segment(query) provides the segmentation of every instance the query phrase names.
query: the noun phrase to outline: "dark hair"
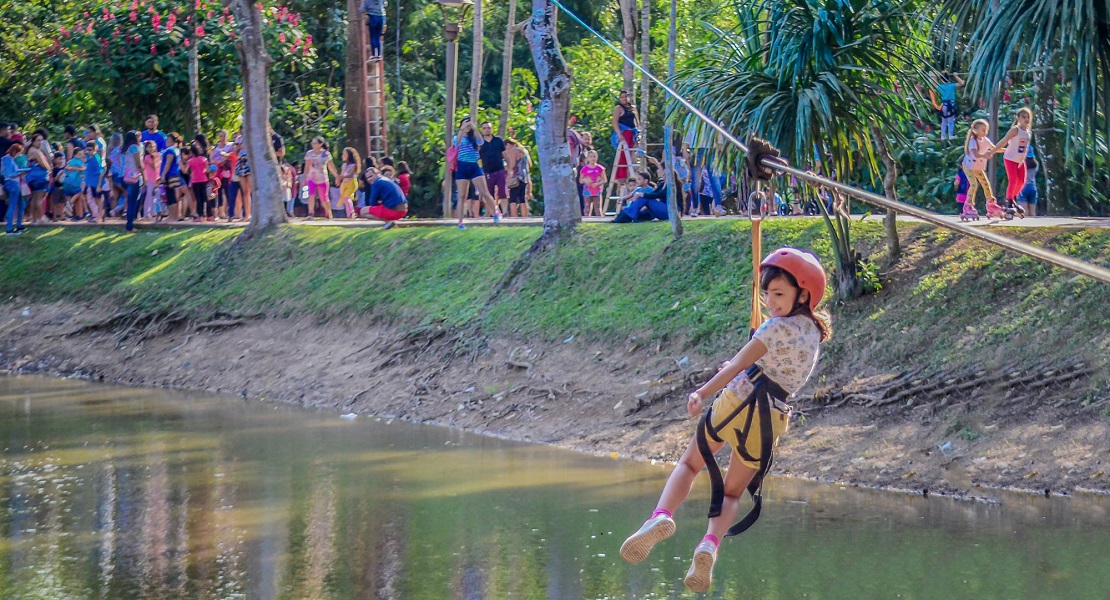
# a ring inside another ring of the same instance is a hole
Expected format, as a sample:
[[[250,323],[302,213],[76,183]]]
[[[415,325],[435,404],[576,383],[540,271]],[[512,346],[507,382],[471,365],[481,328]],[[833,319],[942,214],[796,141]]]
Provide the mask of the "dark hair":
[[[88,125],[87,130],[91,132],[99,135],[100,131],[97,125],[93,124],[89,124],[91,125]]]
[[[387,156],[380,158],[380,164],[385,165],[390,165],[390,166],[394,165],[394,161],[393,161],[392,157]]]
[[[406,161],[400,161],[396,164],[397,174],[400,175],[407,174],[411,174],[411,171]]]
[[[831,337],[832,331],[831,316],[825,308],[820,307],[815,311],[811,310],[809,302],[801,302],[796,296],[795,306],[788,316],[805,316],[811,319],[820,333],[820,341],[824,342]],[[767,265],[760,268],[760,289],[766,292],[771,282],[780,277],[797,290],[800,297],[801,290],[795,277],[787,271],[777,266]]]
[[[950,73],[946,70],[941,72],[941,81],[945,83],[946,83],[950,82],[952,78]]]
[[[33,135],[41,135],[45,139],[49,139],[49,131],[44,127],[40,127],[34,130]]]
[[[649,181],[654,181],[650,172],[645,170],[646,171],[639,171],[635,174]]]
[[[1027,156],[1025,163],[1027,169],[1034,169],[1039,168],[1039,163],[1036,158]]]
[[[166,137],[172,141],[176,144],[182,144],[183,140],[182,136],[176,132],[172,132]]]
[[[198,133],[194,138],[194,142],[198,143],[200,144],[201,152],[202,154],[206,154],[209,148],[209,144],[206,136],[202,133]]]
[[[64,130],[66,134],[72,136],[76,135],[76,127],[73,125],[67,125]]]
[[[483,126],[487,125],[487,124],[491,126],[492,129],[492,122],[488,120],[487,120],[480,123],[480,127]]]
[[[479,146],[473,127],[471,127],[469,133],[465,136],[474,148],[477,149]],[[461,129],[463,124],[471,122],[469,115],[460,120],[459,125],[459,129]]]
[[[123,145],[126,152],[132,146],[138,144],[139,136],[136,131],[129,131],[125,134]]]
[[[54,152],[52,156],[53,159],[63,159],[63,161],[65,157],[64,153],[60,152]]]

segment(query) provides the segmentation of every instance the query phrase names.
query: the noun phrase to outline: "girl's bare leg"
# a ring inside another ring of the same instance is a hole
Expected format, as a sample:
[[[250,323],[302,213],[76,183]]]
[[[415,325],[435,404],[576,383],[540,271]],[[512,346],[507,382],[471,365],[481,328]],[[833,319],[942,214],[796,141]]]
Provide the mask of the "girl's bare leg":
[[[249,222],[251,218],[252,202],[252,183],[249,175],[240,180],[240,193],[243,216],[244,220]]]
[[[468,203],[467,199],[469,192],[470,180],[464,180],[456,180],[457,194],[457,202],[458,222],[462,225]]]
[[[492,217],[497,214],[498,208],[497,202],[490,193],[484,177],[478,177],[472,180],[472,181],[476,188],[481,199],[485,204],[488,214],[487,216]]]
[[[719,541],[727,531],[735,522],[739,508],[740,499],[757,470],[743,463],[737,452],[733,449],[724,482],[724,496],[720,516],[709,519],[707,534],[715,536]]]
[[[657,509],[665,509],[673,514],[690,493],[693,484],[697,476],[706,466],[697,447],[696,435],[689,444],[669,477],[657,504]],[[710,449],[714,454],[723,446],[723,442],[717,442],[709,441]]]

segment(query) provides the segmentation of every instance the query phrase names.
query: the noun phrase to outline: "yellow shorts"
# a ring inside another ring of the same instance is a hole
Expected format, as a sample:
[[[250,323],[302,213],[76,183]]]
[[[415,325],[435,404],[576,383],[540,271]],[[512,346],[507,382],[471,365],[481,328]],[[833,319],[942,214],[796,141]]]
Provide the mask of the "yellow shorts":
[[[712,424],[718,436],[734,449],[741,447],[736,428],[743,429],[747,421],[749,412],[753,412],[751,425],[743,445],[746,453],[755,460],[748,460],[736,452],[742,463],[753,469],[758,469],[762,451],[759,414],[754,403],[737,414],[730,423],[722,423],[744,400],[726,389],[717,396],[712,408],[713,417]],[[771,415],[773,438],[772,448],[776,445],[780,437],[787,431],[792,410],[789,406],[779,401],[772,400]]]
[[[358,182],[352,179],[344,182],[340,187],[340,197],[346,199],[353,199],[358,189]]]

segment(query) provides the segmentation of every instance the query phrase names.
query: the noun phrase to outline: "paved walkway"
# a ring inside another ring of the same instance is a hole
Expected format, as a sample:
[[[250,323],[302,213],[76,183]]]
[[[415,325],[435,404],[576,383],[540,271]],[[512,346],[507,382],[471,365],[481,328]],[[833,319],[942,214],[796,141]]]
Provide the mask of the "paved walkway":
[[[1044,227],[1097,228],[1110,227],[1110,217],[1052,217],[1034,217],[1009,221],[983,219],[966,223],[978,227]],[[295,218],[290,224],[311,227],[326,226],[368,228],[382,227],[382,222],[365,219],[317,219],[310,221]],[[138,223],[138,229],[163,229],[189,227],[245,228],[244,222],[203,222],[181,221],[182,222]],[[397,222],[397,228],[420,227],[455,227],[455,219],[403,219]],[[542,217],[504,218],[495,226],[542,226]],[[66,222],[38,225],[44,227],[59,225],[67,227],[114,227],[123,228],[123,220],[112,220],[104,224],[81,222]],[[494,226],[492,219],[466,219],[466,227],[481,226]],[[609,223],[612,217],[589,217],[582,220],[589,223]],[[799,217],[770,217],[768,221],[784,219],[819,219],[819,217]],[[686,223],[717,219],[713,217],[684,218]],[[942,219],[958,224],[961,220],[955,215],[945,215]],[[917,218],[900,216],[899,221],[920,222]],[[865,220],[878,221],[883,219],[883,215],[871,215]],[[741,216],[726,216],[719,219],[748,219]]]

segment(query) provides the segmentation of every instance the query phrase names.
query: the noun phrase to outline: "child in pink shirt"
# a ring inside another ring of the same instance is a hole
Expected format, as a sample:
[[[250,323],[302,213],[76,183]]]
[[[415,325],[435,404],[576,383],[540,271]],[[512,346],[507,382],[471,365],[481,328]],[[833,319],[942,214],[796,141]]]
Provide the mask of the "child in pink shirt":
[[[208,221],[214,220],[207,191],[209,178],[208,169],[209,160],[194,142],[194,156],[187,161],[191,188],[195,197],[199,218]]]
[[[601,192],[603,187],[607,182],[607,176],[605,172],[605,168],[597,163],[598,155],[596,151],[590,150],[587,155],[587,164],[581,167],[580,172],[579,183],[584,186],[583,193],[585,200],[585,208],[584,217],[593,215],[602,216]]]

